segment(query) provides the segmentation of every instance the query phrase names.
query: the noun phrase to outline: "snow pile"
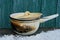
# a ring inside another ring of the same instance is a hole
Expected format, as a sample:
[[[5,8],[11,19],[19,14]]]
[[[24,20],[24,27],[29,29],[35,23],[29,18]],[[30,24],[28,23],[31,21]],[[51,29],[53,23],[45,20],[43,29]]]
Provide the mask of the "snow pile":
[[[44,32],[42,32],[39,34],[31,36],[19,36],[9,35],[5,35],[1,37],[0,36],[0,40],[60,40],[60,29],[56,29],[56,30]]]

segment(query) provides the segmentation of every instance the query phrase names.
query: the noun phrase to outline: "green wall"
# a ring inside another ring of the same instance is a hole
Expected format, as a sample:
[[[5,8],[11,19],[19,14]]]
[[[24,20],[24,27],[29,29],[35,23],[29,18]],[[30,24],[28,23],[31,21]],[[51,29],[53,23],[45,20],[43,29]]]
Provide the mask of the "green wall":
[[[43,16],[43,17],[54,14],[59,13],[60,15],[60,10],[59,12],[60,8],[60,0],[0,0],[0,28],[11,28],[9,20],[9,16],[11,13],[20,12],[24,12],[28,10],[28,11],[33,12],[42,12]],[[59,16],[58,18],[48,21],[44,23],[40,24],[40,27],[60,27],[60,24],[59,26],[60,22],[58,21],[60,21],[59,17],[60,18]]]

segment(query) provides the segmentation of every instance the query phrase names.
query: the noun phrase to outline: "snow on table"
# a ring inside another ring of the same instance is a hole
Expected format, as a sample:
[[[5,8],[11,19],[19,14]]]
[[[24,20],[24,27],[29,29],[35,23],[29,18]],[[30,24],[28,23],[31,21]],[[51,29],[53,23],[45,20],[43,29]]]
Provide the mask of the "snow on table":
[[[44,32],[43,31],[39,34],[30,36],[24,36],[18,35],[20,36],[16,35],[18,36],[10,35],[5,35],[1,37],[0,36],[0,40],[60,40],[60,29],[56,29],[56,30]]]

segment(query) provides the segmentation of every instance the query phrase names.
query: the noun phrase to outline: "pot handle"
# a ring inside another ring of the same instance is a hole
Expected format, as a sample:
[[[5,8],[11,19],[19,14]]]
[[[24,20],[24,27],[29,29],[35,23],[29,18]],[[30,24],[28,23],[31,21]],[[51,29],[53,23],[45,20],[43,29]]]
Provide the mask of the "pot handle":
[[[39,20],[40,22],[41,23],[42,23],[55,18],[59,16],[58,12],[57,14],[52,15],[50,16],[44,17]]]

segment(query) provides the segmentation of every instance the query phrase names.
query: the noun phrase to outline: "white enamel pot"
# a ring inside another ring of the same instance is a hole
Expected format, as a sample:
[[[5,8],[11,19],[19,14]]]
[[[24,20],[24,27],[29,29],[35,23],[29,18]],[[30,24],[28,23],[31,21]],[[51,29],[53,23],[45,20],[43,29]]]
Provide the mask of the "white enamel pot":
[[[32,19],[33,20],[28,19],[30,20],[26,19],[23,19],[22,17],[19,19],[17,18],[20,14],[21,16],[25,14],[24,13],[14,13],[10,15],[10,21],[11,19],[12,28],[14,29],[14,33],[15,32],[22,35],[29,35],[34,33],[38,30],[39,26],[39,24],[47,21],[55,18],[59,16],[59,14],[56,14],[49,16],[41,18],[40,19],[41,14],[40,16],[39,14],[37,19],[34,19],[35,15]],[[30,28],[31,26],[31,30]],[[30,18],[30,17],[29,16],[29,18]],[[23,25],[24,25],[24,26],[23,27]],[[26,28],[26,26],[27,26],[27,27]],[[27,28],[29,29],[26,29]],[[29,31],[28,32],[28,30],[29,30]]]

